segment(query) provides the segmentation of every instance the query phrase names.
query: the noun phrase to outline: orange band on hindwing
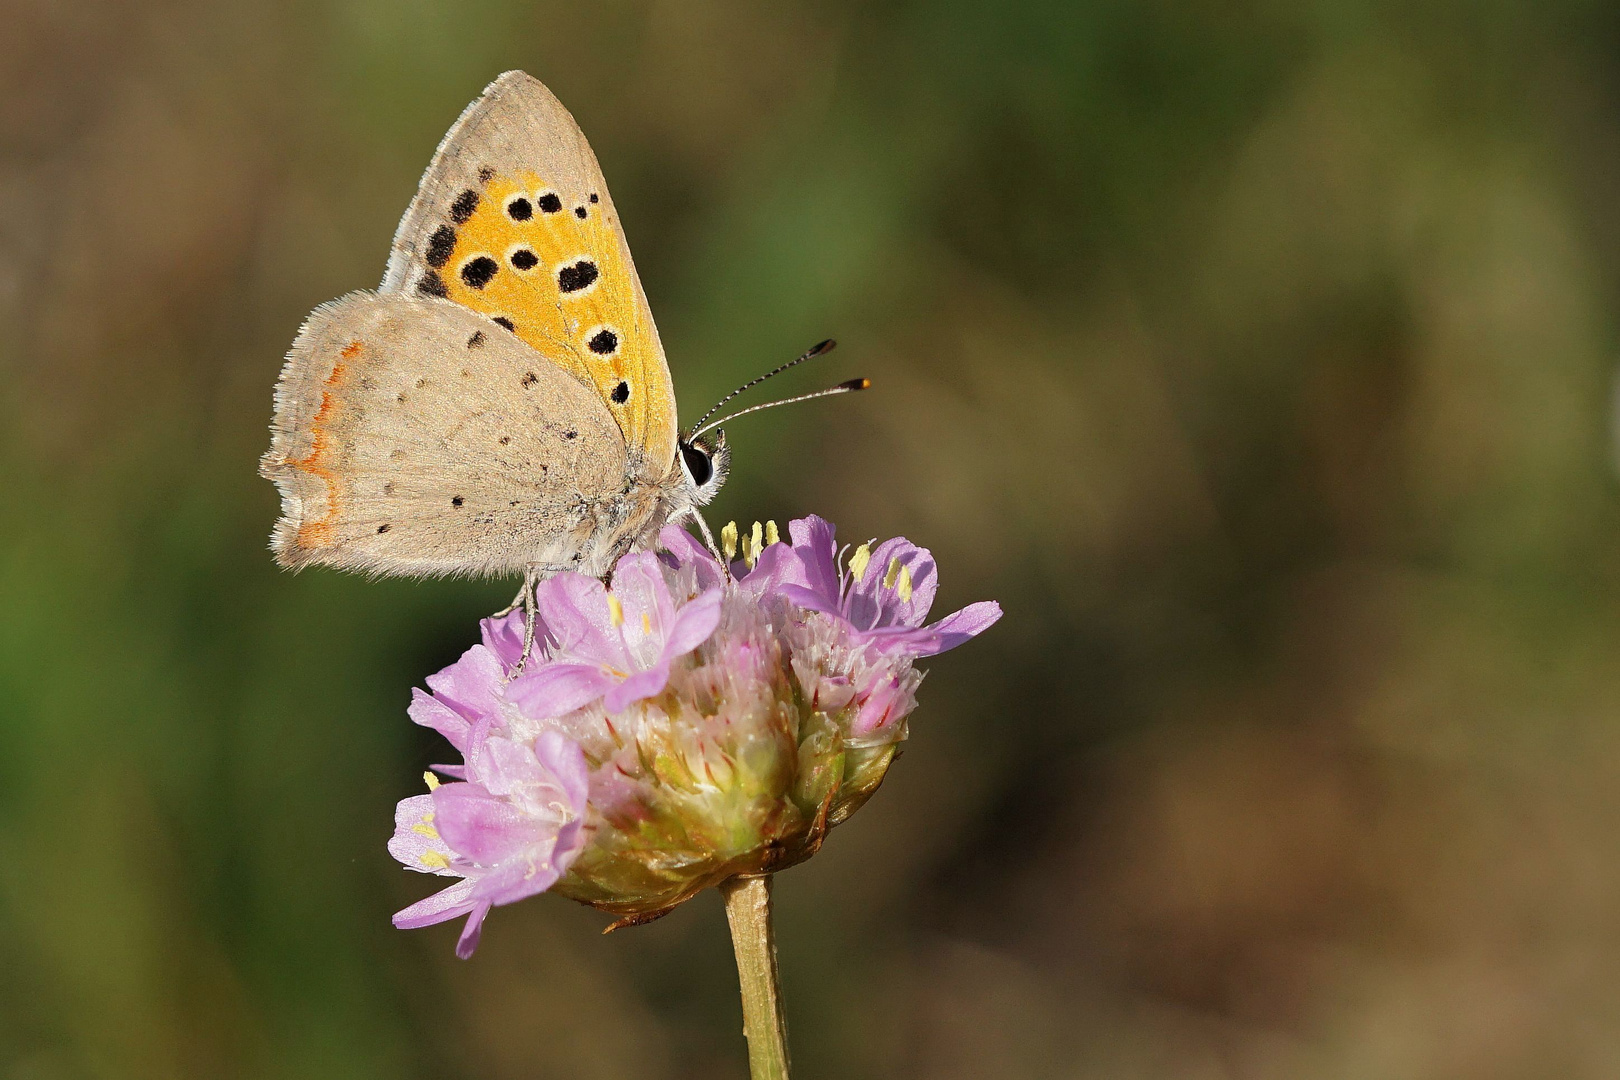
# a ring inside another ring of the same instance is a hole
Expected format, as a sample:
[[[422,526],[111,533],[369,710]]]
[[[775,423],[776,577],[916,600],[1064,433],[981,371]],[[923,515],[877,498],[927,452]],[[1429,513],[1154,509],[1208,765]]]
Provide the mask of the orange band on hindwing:
[[[329,547],[334,541],[334,524],[339,511],[341,483],[328,458],[331,448],[329,429],[340,408],[335,390],[346,378],[349,368],[342,360],[353,360],[362,350],[362,342],[354,341],[340,351],[340,359],[324,382],[327,389],[322,391],[321,404],[310,424],[311,450],[305,457],[290,462],[295,468],[322,481],[326,490],[326,511],[320,518],[304,521],[298,529],[297,542],[303,548]]]

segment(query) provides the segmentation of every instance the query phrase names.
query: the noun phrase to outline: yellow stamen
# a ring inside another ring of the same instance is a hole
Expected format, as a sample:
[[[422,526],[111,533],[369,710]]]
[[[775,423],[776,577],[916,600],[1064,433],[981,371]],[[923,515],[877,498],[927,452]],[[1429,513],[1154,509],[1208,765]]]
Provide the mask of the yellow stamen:
[[[625,620],[622,605],[616,596],[609,591],[606,596],[610,614],[611,624],[615,627],[622,626]]]
[[[431,839],[439,839],[439,834],[432,825],[426,823],[426,818],[424,822],[411,827],[413,832]]]
[[[761,524],[756,520],[753,524],[751,531],[745,542],[744,549],[745,561],[750,568],[754,567],[763,548],[762,537],[763,533]]]
[[[426,771],[423,775],[423,779],[428,788],[429,792],[434,791],[441,784],[436,775],[430,771]]]
[[[902,602],[910,602],[913,592],[913,585],[909,569],[902,565],[899,573],[897,585],[897,593]]]
[[[425,866],[436,869],[447,869],[450,865],[450,859],[439,851],[427,850],[420,855],[420,862]]]
[[[893,557],[886,570],[882,583],[882,587],[886,589],[893,588],[900,572],[903,569],[897,557]]]
[[[864,573],[870,561],[871,554],[869,545],[863,543],[854,551],[849,560],[848,567],[854,581],[859,582],[864,577]]]
[[[721,529],[721,544],[722,552],[729,563],[736,558],[739,532],[735,521],[730,521]]]
[[[652,630],[649,613],[643,612],[641,615],[641,622],[644,634],[651,636]]]
[[[765,540],[767,545],[775,544],[780,542],[780,535],[777,524],[774,520],[768,520],[765,525]]]

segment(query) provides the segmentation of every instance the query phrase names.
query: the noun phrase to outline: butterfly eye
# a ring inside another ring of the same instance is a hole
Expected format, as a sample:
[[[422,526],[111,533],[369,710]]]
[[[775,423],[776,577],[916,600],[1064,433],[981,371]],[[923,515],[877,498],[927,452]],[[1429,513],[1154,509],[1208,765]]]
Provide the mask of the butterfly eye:
[[[694,485],[700,488],[707,484],[713,475],[712,461],[708,453],[701,447],[686,443],[680,443],[680,449],[686,469]]]
[[[713,435],[678,441],[681,463],[691,486],[690,494],[695,505],[702,506],[711,503],[728,477],[730,454],[723,431],[716,431]]]

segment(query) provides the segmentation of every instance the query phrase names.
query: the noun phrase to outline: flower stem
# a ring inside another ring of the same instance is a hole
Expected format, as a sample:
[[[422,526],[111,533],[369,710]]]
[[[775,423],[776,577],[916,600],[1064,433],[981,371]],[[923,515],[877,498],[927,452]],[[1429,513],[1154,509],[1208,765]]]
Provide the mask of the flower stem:
[[[752,1080],[788,1080],[789,1068],[786,1041],[786,1025],[780,997],[776,951],[771,919],[771,879],[770,875],[734,877],[718,886],[724,901],[738,969]]]

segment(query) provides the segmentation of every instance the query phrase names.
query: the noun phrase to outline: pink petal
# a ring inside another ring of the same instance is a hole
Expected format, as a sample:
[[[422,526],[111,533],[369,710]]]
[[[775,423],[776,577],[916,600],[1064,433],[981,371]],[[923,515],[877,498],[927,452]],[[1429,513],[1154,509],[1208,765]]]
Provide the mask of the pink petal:
[[[809,578],[799,554],[790,546],[780,542],[765,547],[759,556],[753,569],[740,579],[739,583],[751,594],[757,597],[773,592],[779,592],[784,585],[808,586]]]
[[[471,896],[475,883],[474,879],[465,879],[396,913],[392,918],[393,926],[402,929],[414,929],[449,920],[472,911],[478,904]]]
[[[555,575],[537,587],[537,608],[555,645],[554,654],[576,660],[590,660],[623,667],[625,662],[624,650],[616,628],[612,624],[604,584],[595,578],[572,572]]]
[[[618,683],[618,679],[599,664],[554,661],[522,676],[508,686],[508,697],[526,714],[537,719],[553,719],[563,716],[596,700]]]
[[[684,528],[668,524],[659,534],[659,546],[669,553],[670,559],[665,562],[675,568],[690,566],[695,570],[697,583],[700,589],[720,587],[724,580],[720,564],[702,543]]]
[[[946,651],[964,643],[990,627],[1002,617],[1002,610],[998,602],[984,601],[974,603],[930,625],[927,629],[940,637],[940,643],[935,653]]]
[[[586,808],[589,784],[589,769],[582,750],[578,743],[559,732],[547,730],[541,734],[535,743],[535,757],[550,773],[567,798],[571,809],[576,816],[583,816]]]
[[[455,783],[441,786],[432,794],[435,810],[434,826],[454,853],[477,864],[492,866],[532,845],[544,835],[545,824],[529,816],[511,802],[491,795],[479,785],[471,783]]]
[[[651,667],[631,674],[629,678],[617,684],[608,691],[603,700],[603,708],[610,714],[619,712],[635,702],[661,693],[669,681],[669,661],[660,661]]]
[[[397,804],[395,818],[395,831],[386,848],[405,868],[421,873],[454,876],[460,876],[447,865],[454,854],[434,828],[435,808],[431,795],[420,795],[402,800]]]
[[[483,644],[507,670],[516,665],[522,654],[525,634],[525,613],[519,608],[500,618],[489,617],[480,622],[480,631]],[[538,640],[545,640],[544,626],[536,625],[536,636]]]
[[[506,669],[491,651],[480,644],[472,646],[457,662],[426,679],[426,683],[436,696],[471,720],[497,712],[499,707],[499,691],[505,679]]]
[[[785,584],[776,591],[788,600],[801,607],[843,619],[843,614],[835,597],[831,599],[814,589],[795,584]]]
[[[834,528],[830,523],[815,515],[790,521],[789,531],[793,549],[797,553],[805,575],[805,587],[821,596],[823,600],[836,606],[841,590],[840,576],[836,564],[837,549]],[[796,601],[815,610],[824,609]]]
[[[436,730],[459,751],[465,751],[471,732],[471,725],[467,719],[443,702],[413,686],[411,703],[407,713],[416,724]]]
[[[479,942],[483,923],[492,905],[486,902],[478,905],[471,912],[461,935],[458,940],[455,951],[458,958],[465,960],[472,956]]]
[[[686,654],[699,646],[711,636],[719,625],[721,610],[722,594],[720,590],[711,590],[700,595],[683,606],[674,616],[660,654],[660,660],[669,661]]]
[[[634,666],[642,666],[661,653],[660,645],[665,639],[676,616],[674,606],[661,564],[652,552],[641,552],[623,556],[616,565],[613,578],[613,594],[619,600],[624,618],[623,626],[619,628],[633,658],[641,662]]]

